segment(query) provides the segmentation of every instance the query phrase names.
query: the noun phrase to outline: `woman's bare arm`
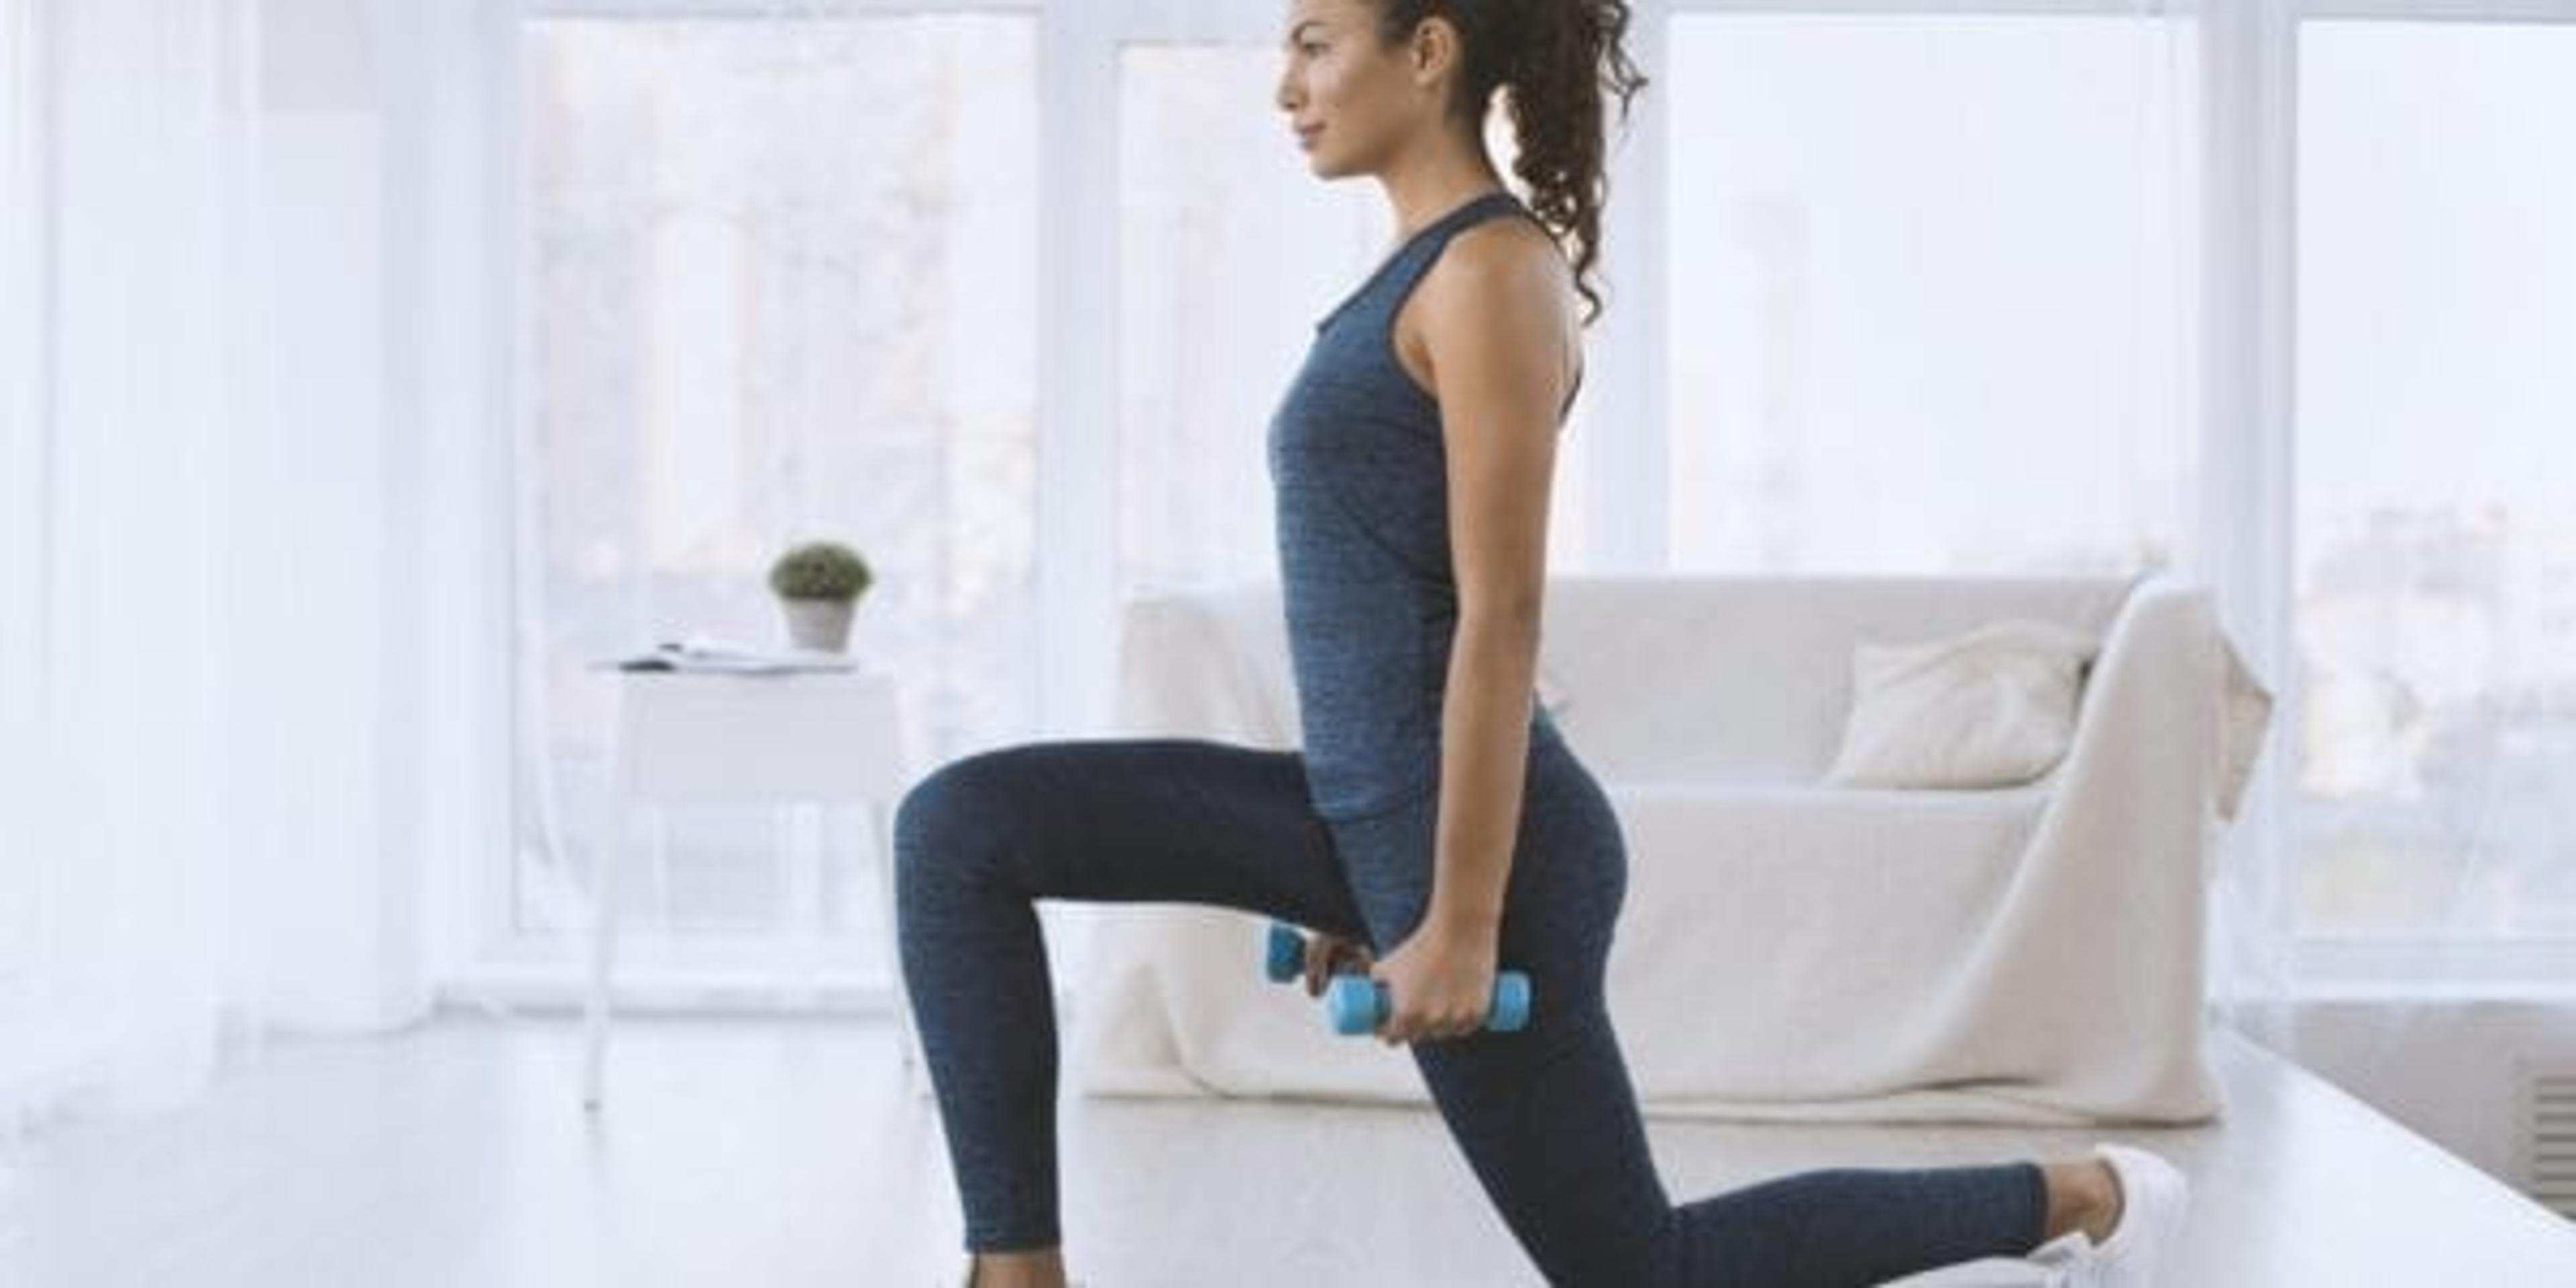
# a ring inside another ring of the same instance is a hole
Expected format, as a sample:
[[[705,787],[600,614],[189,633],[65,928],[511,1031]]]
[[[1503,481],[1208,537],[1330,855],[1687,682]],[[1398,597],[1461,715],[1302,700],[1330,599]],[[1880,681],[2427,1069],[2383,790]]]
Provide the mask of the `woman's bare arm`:
[[[1520,813],[1543,600],[1548,515],[1559,415],[1574,376],[1579,342],[1566,266],[1535,229],[1509,223],[1483,225],[1457,237],[1421,288],[1420,336],[1440,408],[1448,465],[1448,511],[1459,614],[1446,681],[1442,734],[1442,776],[1431,919],[1450,930],[1490,937],[1499,926]]]

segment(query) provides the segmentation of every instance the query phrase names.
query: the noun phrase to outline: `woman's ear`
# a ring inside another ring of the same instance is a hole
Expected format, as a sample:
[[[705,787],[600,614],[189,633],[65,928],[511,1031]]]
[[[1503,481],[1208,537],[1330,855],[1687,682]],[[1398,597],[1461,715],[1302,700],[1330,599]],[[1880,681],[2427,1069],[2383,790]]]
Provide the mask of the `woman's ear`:
[[[1414,79],[1418,86],[1430,87],[1456,63],[1459,51],[1458,32],[1447,17],[1435,16],[1426,19],[1417,25],[1408,46]]]

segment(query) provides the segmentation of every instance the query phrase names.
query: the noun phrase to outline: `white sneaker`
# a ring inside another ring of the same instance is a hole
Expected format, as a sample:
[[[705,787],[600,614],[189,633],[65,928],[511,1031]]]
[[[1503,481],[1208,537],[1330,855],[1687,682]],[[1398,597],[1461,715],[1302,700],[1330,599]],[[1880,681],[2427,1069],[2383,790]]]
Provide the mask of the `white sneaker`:
[[[2156,1154],[2131,1146],[2101,1141],[2093,1150],[2114,1169],[2123,1195],[2120,1221],[2098,1246],[2081,1230],[2072,1231],[2032,1252],[2027,1260],[2052,1271],[2047,1282],[2055,1288],[2156,1288],[2159,1261],[2179,1235],[2189,1204],[2189,1183],[2180,1171]]]
[[[1952,1264],[1881,1283],[1877,1288],[2049,1288],[2064,1282],[2057,1271],[2022,1258],[1989,1257],[1970,1262]]]

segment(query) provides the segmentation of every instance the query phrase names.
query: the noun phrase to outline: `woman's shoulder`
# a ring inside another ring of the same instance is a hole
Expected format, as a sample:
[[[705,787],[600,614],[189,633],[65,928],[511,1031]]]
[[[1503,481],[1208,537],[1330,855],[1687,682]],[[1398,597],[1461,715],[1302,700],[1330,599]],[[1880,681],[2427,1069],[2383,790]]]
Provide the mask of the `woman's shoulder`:
[[[1480,220],[1454,233],[1419,288],[1449,295],[1480,309],[1499,303],[1558,303],[1571,298],[1574,287],[1573,271],[1557,241],[1525,208],[1513,207],[1501,214]]]
[[[1568,267],[1562,248],[1547,228],[1529,210],[1516,204],[1499,208],[1496,212],[1454,232],[1440,258],[1441,265],[1453,263],[1477,273],[1522,272],[1542,269],[1564,274]]]
[[[1576,299],[1574,273],[1554,237],[1532,218],[1507,216],[1484,219],[1455,233],[1417,289],[1426,299],[1425,320],[1436,327],[1447,321],[1475,326],[1492,324],[1501,315],[1549,317],[1573,310]]]

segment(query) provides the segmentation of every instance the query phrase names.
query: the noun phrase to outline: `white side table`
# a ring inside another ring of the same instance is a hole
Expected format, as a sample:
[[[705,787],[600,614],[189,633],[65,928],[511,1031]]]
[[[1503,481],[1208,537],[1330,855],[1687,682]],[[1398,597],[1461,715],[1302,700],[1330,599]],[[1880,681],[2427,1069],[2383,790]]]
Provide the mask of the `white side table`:
[[[868,808],[880,888],[888,912],[887,963],[907,1080],[914,1066],[914,1042],[892,932],[892,808],[907,785],[899,711],[891,676],[867,671],[810,671],[767,675],[696,672],[620,672],[610,786],[595,849],[594,958],[586,1009],[585,1107],[595,1111],[601,1103],[611,975],[619,921],[618,882],[630,809],[694,805],[862,805]]]

